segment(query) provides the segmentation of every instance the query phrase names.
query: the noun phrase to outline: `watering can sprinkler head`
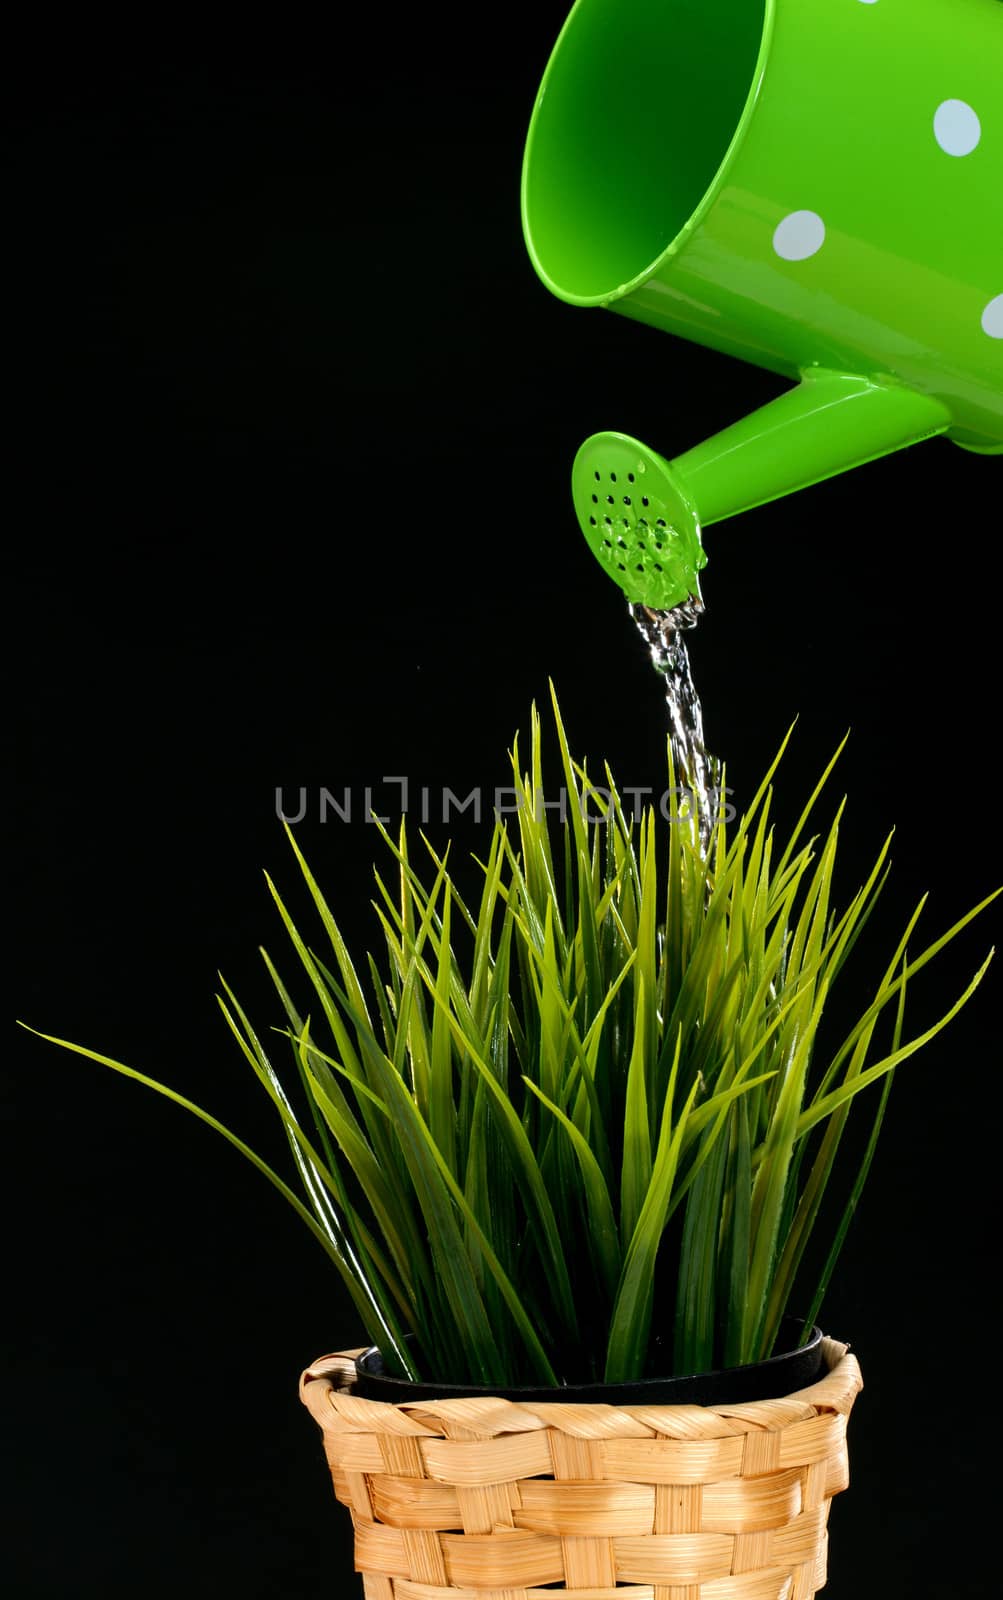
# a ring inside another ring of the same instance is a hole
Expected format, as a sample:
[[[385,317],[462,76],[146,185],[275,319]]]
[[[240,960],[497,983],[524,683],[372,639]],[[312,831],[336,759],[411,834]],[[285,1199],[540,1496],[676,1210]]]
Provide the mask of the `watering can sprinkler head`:
[[[798,386],[671,461],[630,436],[613,431],[594,435],[580,447],[571,476],[575,508],[589,547],[629,600],[659,610],[671,609],[689,598],[701,599],[697,574],[707,563],[701,529],[724,518],[761,505],[899,447],[947,431],[951,415],[941,399],[917,392],[886,376],[874,379],[813,367],[805,371]]]
[[[1003,454],[1003,104],[1003,5],[997,0],[911,0],[909,8],[822,0],[576,0],[551,55],[531,119],[522,172],[522,225],[530,258],[547,288],[571,305],[601,307],[772,371],[794,384],[777,399],[670,461],[619,432],[595,435],[581,447],[573,468],[573,504],[591,550],[631,602],[663,610],[699,594],[696,576],[706,562],[700,535],[708,526],[940,433],[976,454]]]
[[[576,512],[587,542],[602,567],[632,603],[660,611],[673,609],[689,599],[700,601],[699,572],[706,564],[697,512],[669,463],[636,439],[617,431],[594,434],[580,447],[572,470],[572,490]]]

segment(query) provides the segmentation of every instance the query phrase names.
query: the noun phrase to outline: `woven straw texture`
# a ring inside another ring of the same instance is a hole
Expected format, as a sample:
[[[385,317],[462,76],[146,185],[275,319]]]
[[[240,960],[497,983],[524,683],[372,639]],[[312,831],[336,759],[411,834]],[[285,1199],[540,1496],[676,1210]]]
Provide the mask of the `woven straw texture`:
[[[813,1386],[776,1400],[734,1406],[523,1404],[492,1398],[389,1404],[352,1395],[355,1351],[324,1357],[303,1373],[299,1394],[321,1428],[337,1497],[350,1509],[354,1525],[356,1570],[362,1573],[366,1600],[549,1600],[566,1592],[580,1600],[810,1600],[826,1582],[827,1515],[831,1497],[848,1486],[845,1422],[862,1384],[858,1364],[844,1345],[825,1340],[826,1375]]]

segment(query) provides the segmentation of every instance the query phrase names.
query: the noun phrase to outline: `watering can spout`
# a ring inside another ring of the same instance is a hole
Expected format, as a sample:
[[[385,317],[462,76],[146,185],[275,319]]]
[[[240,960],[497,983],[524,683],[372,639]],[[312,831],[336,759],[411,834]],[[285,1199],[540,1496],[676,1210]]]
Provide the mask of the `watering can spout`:
[[[952,421],[947,407],[939,400],[889,380],[870,379],[843,372],[810,367],[795,388],[669,462],[630,436],[611,432],[595,434],[579,449],[571,479],[576,510],[590,548],[632,602],[666,610],[699,593],[698,571],[707,563],[701,536],[703,528],[901,448],[945,432]]]

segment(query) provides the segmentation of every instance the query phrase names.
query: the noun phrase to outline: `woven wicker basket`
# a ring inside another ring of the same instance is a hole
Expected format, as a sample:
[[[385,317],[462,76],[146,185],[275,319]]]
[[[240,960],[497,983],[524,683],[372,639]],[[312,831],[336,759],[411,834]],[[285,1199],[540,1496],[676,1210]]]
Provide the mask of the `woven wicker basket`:
[[[827,1515],[831,1497],[848,1486],[845,1422],[862,1382],[856,1358],[829,1338],[823,1343],[827,1374],[812,1386],[782,1398],[736,1406],[527,1404],[487,1398],[392,1404],[353,1395],[354,1351],[324,1357],[304,1372],[299,1393],[321,1428],[336,1495],[352,1511],[356,1570],[362,1573],[366,1600],[548,1600],[565,1592],[581,1600],[808,1600],[826,1583]]]

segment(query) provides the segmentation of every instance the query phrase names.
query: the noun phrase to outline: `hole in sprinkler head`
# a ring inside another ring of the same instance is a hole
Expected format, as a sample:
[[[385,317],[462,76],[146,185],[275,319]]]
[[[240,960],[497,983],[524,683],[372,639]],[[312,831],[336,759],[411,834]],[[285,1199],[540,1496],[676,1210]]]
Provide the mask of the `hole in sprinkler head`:
[[[644,507],[648,507],[650,502],[648,496],[642,496],[642,504]]]
[[[663,545],[661,541],[655,540],[656,550],[662,551]]]
[[[609,494],[605,497],[607,503],[611,505],[615,503],[613,495]]]
[[[638,526],[648,528],[648,523],[646,518],[638,518]]]
[[[598,503],[598,495],[594,492],[591,497],[593,503]]]
[[[604,538],[603,541],[604,546],[612,549],[612,541],[608,538]]]
[[[626,541],[622,538],[618,538],[617,542],[619,547],[625,549],[627,548]]]
[[[604,522],[608,525],[611,525],[611,519],[607,514],[604,518]]]
[[[634,483],[635,479],[635,474],[631,472],[627,475],[629,483]]]
[[[611,471],[610,476],[611,481],[615,483],[617,481],[616,477],[616,473]]]
[[[594,473],[594,477],[597,482],[600,481],[600,473],[597,469]]]
[[[630,495],[623,495],[623,503],[626,505],[631,505],[632,501]]]
[[[597,526],[597,520],[594,516],[590,516],[589,521],[593,527]]]
[[[661,564],[656,562],[654,565],[655,570],[659,572],[663,571]]]
[[[656,526],[663,528],[667,525],[664,518],[658,518],[657,521]]]
[[[617,563],[618,570],[622,571],[626,570],[624,563]]]
[[[642,563],[637,563],[636,570],[643,573],[644,568]]]

